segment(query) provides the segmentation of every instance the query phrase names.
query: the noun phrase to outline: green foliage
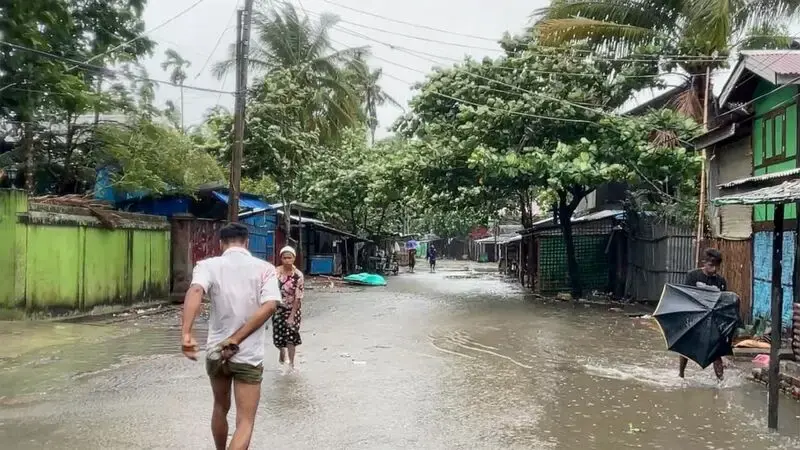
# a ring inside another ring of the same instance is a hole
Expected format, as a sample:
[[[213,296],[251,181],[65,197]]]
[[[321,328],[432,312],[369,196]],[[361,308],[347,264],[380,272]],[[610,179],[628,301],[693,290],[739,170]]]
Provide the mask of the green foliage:
[[[419,87],[420,93],[411,101],[412,113],[397,125],[398,130],[417,138],[427,149],[422,177],[426,189],[438,193],[430,196],[431,201],[443,200],[442,205],[456,205],[465,210],[483,210],[487,216],[503,208],[514,208],[521,213],[523,226],[531,226],[533,201],[556,210],[565,237],[570,277],[575,293],[580,294],[579,272],[571,239],[571,217],[582,200],[599,186],[609,182],[626,182],[662,197],[668,196],[663,180],[668,176],[673,186],[684,184],[695,176],[699,168],[697,160],[683,149],[683,143],[697,132],[697,125],[691,120],[672,112],[658,112],[645,117],[618,117],[615,112],[636,90],[653,85],[660,64],[655,48],[639,48],[636,58],[615,60],[611,52],[594,59],[585,57],[587,48],[575,45],[558,49],[541,46],[528,36],[504,39],[505,57],[479,62],[468,60],[451,68],[436,71]]]
[[[190,139],[174,129],[156,124],[145,119],[140,119],[128,125],[110,124],[101,126],[98,130],[98,138],[104,150],[97,155],[98,164],[115,168],[112,184],[116,189],[129,192],[144,190],[157,194],[172,192],[192,193],[198,185],[210,182],[219,182],[226,178],[221,168],[210,154],[196,147]]]
[[[0,3],[0,39],[28,50],[0,44],[0,119],[11,124],[11,135],[20,136],[12,161],[24,167],[27,188],[56,193],[82,192],[93,180],[94,168],[90,167],[94,125],[78,119],[88,114],[99,114],[117,109],[120,90],[101,91],[102,82],[107,73],[99,67],[109,64],[130,62],[149,52],[154,45],[150,39],[142,38],[124,46],[120,44],[133,40],[144,31],[142,16],[145,0],[113,0],[102,2],[79,0],[9,0]],[[90,61],[90,65],[74,64],[68,61]]]
[[[796,18],[800,4],[794,1],[651,0],[632,2],[623,2],[616,0],[553,0],[549,6],[536,12],[541,18],[535,28],[543,42],[550,45],[568,42],[588,42],[596,49],[611,48],[624,54],[640,46],[655,43],[661,47],[665,55],[723,57],[715,61],[679,58],[672,58],[672,62],[679,65],[689,73],[704,72],[707,67],[716,68],[726,65],[725,58],[737,45],[743,36],[764,26],[779,27],[787,25]]]
[[[300,15],[292,4],[285,2],[278,7],[268,6],[256,12],[253,18],[253,36],[249,57],[250,66],[255,74],[270,76],[276,72],[291,73],[296,77],[295,82],[303,88],[315,92],[305,105],[304,130],[318,134],[321,141],[337,140],[341,130],[357,124],[362,116],[361,99],[355,87],[351,84],[348,69],[359,55],[368,53],[367,48],[350,48],[335,50],[329,36],[339,19],[332,15],[322,15],[316,22]],[[214,69],[216,75],[221,78],[235,67],[235,46],[229,49],[229,58],[217,64]]]
[[[677,108],[700,122],[703,118],[703,106],[707,97],[705,73],[725,67],[730,53],[742,48],[787,48],[791,39],[785,32],[783,37],[776,35],[797,19],[800,3],[792,0],[723,0],[653,0],[631,1],[607,0],[552,0],[549,6],[536,12],[539,19],[533,28],[537,36],[545,45],[561,45],[568,43],[588,44],[593,50],[606,53],[610,48],[616,56],[628,57],[643,45],[657,45],[662,51],[665,70],[670,71],[679,66],[688,75],[685,91],[678,100]]]
[[[432,200],[441,200],[440,205],[457,205],[462,209],[483,210],[487,216],[506,206],[520,210],[525,226],[532,224],[532,206],[537,190],[548,186],[550,163],[545,156],[548,152],[558,155],[559,145],[579,141],[581,137],[593,137],[599,132],[598,122],[628,99],[633,91],[651,84],[653,79],[642,76],[658,73],[658,60],[648,49],[643,49],[639,59],[645,62],[615,61],[608,59],[588,59],[575,48],[555,49],[539,46],[525,36],[505,39],[506,56],[494,60],[474,61],[468,59],[454,67],[437,71],[430,75],[411,104],[412,112],[396,128],[407,135],[419,138],[427,148],[422,178],[432,193]],[[595,187],[593,183],[589,191],[579,193],[581,198]]]

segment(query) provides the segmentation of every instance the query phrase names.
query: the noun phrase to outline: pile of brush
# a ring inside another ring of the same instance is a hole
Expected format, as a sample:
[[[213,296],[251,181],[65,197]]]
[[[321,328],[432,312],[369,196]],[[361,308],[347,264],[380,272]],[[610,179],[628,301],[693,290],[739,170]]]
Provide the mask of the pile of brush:
[[[103,201],[77,194],[59,196],[49,195],[31,198],[30,203],[83,208],[87,210],[102,223],[104,227],[112,229],[116,228],[119,224],[121,219],[119,215],[115,214],[111,206],[108,202]]]

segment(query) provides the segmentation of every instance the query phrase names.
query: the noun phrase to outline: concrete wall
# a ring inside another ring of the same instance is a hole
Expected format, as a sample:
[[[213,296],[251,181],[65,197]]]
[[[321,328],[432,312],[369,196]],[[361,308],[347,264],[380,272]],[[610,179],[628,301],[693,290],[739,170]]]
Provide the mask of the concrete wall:
[[[29,208],[27,196],[21,191],[0,190],[0,273],[13,273],[12,283],[0,283],[0,308],[18,308],[30,311],[42,310],[59,311],[85,310],[103,304],[129,304],[133,302],[167,297],[169,288],[170,258],[170,242],[169,225],[164,219],[120,213],[116,217],[119,223],[114,229],[109,229],[88,211],[82,208],[70,208],[32,204]]]

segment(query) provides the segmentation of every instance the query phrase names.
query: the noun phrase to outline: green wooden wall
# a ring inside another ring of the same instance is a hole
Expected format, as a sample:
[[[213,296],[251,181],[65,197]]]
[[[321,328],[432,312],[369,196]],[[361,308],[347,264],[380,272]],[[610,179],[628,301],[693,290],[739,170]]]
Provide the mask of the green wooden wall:
[[[796,168],[798,144],[797,136],[798,110],[796,97],[798,90],[797,86],[788,86],[754,102],[755,119],[753,125],[753,134],[752,139],[754,176],[757,176]],[[755,222],[771,221],[774,216],[774,205],[755,205],[753,214]],[[755,92],[754,98],[764,95],[774,90],[777,86],[762,80]],[[785,213],[787,219],[795,219],[798,215],[794,204],[787,205]]]

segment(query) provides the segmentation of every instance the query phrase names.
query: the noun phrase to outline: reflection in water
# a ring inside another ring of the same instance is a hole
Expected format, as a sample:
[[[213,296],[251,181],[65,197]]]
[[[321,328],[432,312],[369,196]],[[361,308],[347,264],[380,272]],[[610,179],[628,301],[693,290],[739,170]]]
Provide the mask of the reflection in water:
[[[435,274],[419,273],[391,277],[388,289],[362,289],[343,293],[307,292],[304,343],[299,352],[299,374],[284,375],[276,365],[277,351],[269,343],[255,448],[440,448],[601,449],[769,449],[800,448],[800,404],[783,398],[781,402],[780,434],[767,433],[765,421],[766,390],[746,380],[742,370],[728,369],[724,383],[718,385],[712,373],[691,367],[686,381],[678,380],[676,356],[663,351],[663,339],[652,326],[606,310],[530,299],[520,287],[493,274],[475,273],[454,278],[445,271]],[[206,429],[186,435],[185,430],[205,427],[210,413],[210,395],[201,365],[184,361],[177,353],[179,331],[175,317],[154,323],[96,326],[87,342],[72,340],[69,345],[38,347],[0,361],[0,406],[0,441],[13,443],[13,448],[59,448],[209,448]],[[49,395],[32,399],[25,396],[43,392]]]

